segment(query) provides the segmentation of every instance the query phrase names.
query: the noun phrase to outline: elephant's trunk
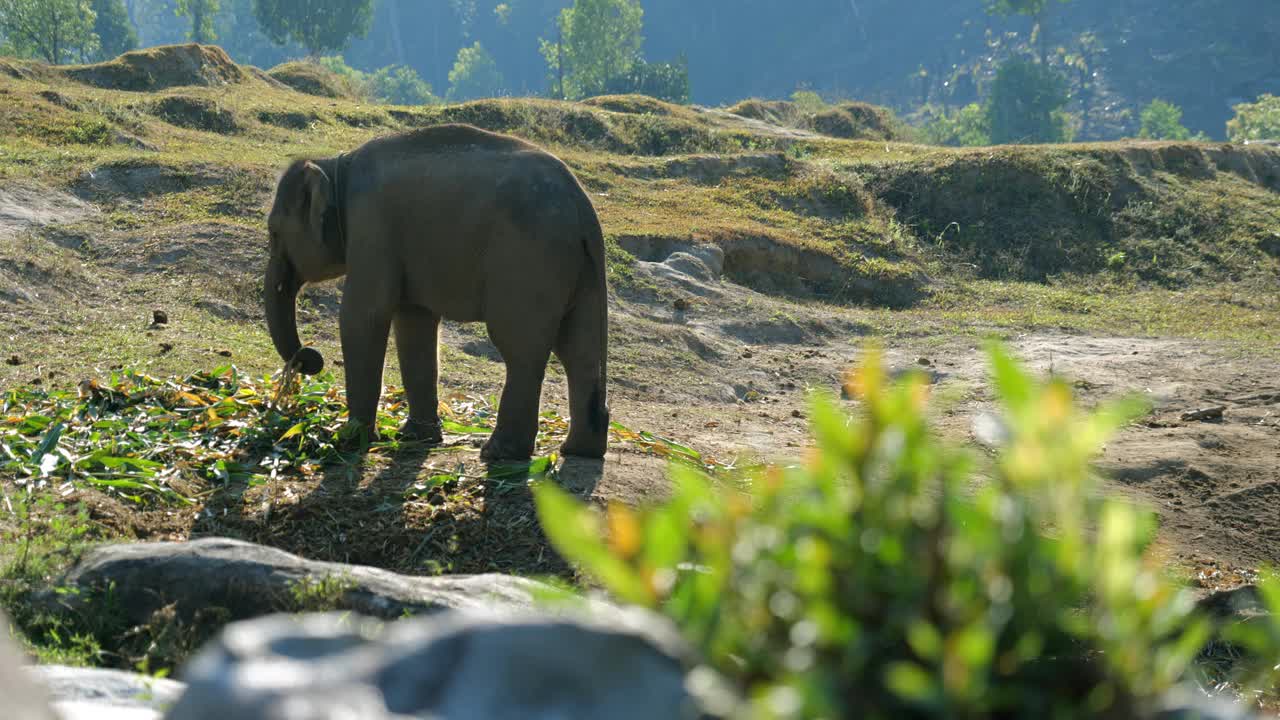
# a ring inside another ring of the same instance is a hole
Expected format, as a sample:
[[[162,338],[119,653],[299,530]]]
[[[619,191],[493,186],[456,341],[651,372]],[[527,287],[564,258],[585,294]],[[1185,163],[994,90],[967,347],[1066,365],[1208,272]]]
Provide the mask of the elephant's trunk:
[[[289,259],[281,252],[272,255],[266,272],[264,292],[266,317],[269,331],[276,350],[286,363],[294,362],[304,374],[313,375],[323,369],[323,360],[319,353],[309,348],[304,349],[298,336],[296,320],[296,301],[302,282]]]

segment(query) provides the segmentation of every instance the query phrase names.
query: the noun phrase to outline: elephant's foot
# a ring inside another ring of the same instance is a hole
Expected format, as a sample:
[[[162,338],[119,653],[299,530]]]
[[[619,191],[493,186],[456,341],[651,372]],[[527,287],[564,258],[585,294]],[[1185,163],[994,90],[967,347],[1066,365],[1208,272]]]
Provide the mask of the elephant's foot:
[[[434,420],[422,420],[408,419],[400,429],[400,438],[405,441],[412,442],[421,442],[433,445],[439,444],[443,442],[442,430],[438,419]]]
[[[347,452],[357,451],[362,452],[368,449],[369,445],[381,441],[375,425],[363,423],[356,421],[350,421],[337,431],[335,445],[340,451]]]
[[[589,436],[574,436],[571,432],[570,435],[562,445],[560,451],[562,456],[570,456],[594,459],[604,458],[607,448],[607,435],[603,434],[595,437]]]
[[[533,442],[522,442],[514,441],[495,432],[483,445],[480,452],[481,460],[489,463],[503,461],[527,461],[531,459],[533,448]]]

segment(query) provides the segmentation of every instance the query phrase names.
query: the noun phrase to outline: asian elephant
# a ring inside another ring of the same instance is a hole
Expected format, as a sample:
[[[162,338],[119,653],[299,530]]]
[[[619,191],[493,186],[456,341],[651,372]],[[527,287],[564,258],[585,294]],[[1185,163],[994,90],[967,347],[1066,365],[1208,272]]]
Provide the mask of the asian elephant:
[[[294,305],[303,285],[346,276],[339,318],[349,415],[352,424],[373,435],[389,333],[393,326],[410,414],[401,434],[428,442],[441,441],[437,394],[440,319],[484,323],[507,368],[496,427],[481,450],[483,460],[526,459],[532,454],[537,431],[541,390],[550,353],[555,352],[567,374],[571,428],[561,450],[564,454],[600,458],[605,453],[609,420],[606,391],[607,293],[604,244],[601,226],[589,197],[567,166],[553,155],[521,139],[452,123],[377,138],[333,158],[294,161],[279,179],[269,216],[270,256],[265,277],[265,315],[274,346],[284,361],[306,374],[318,374],[324,362],[317,350],[300,345]]]

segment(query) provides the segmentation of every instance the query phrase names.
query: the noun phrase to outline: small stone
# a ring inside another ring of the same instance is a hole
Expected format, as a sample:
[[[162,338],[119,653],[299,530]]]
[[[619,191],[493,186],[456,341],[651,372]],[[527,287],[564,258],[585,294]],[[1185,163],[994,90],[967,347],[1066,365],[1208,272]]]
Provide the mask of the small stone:
[[[796,409],[791,412],[791,416],[796,419],[804,418],[804,414],[800,410]]]
[[[153,325],[164,325],[168,323],[168,318],[167,313],[163,310],[153,310]]]
[[[6,359],[6,364],[13,366],[17,366],[22,364],[23,362],[22,358],[18,354],[14,354]]]
[[[917,359],[917,364],[927,367],[932,365],[931,360],[926,357],[921,357]]]
[[[749,349],[745,349],[742,353],[741,357],[745,359],[749,359],[753,357],[753,352]]]

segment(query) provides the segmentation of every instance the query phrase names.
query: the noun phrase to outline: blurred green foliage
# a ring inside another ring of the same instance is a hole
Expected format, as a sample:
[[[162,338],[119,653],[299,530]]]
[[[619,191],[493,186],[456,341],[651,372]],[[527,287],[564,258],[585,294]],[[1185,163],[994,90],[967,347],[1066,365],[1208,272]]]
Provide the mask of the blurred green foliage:
[[[535,487],[540,514],[553,545],[619,599],[661,611],[673,620],[710,666],[742,691],[752,717],[811,718],[1144,717],[1164,693],[1180,681],[1213,632],[1187,589],[1167,580],[1144,554],[1156,528],[1154,515],[1120,500],[1100,497],[1090,462],[1112,433],[1144,412],[1144,406],[1128,399],[1087,411],[1077,407],[1064,380],[1036,381],[997,345],[988,354],[1008,441],[988,460],[940,441],[925,422],[930,384],[918,371],[892,382],[875,350],[847,378],[846,391],[859,402],[852,416],[821,393],[812,399],[811,424],[816,447],[800,466],[755,471],[747,490],[717,486],[693,468],[674,466],[674,495],[662,504],[638,510],[614,503],[601,515],[547,482]],[[1251,633],[1257,653],[1274,658],[1280,645],[1280,624],[1272,624],[1270,637]]]

